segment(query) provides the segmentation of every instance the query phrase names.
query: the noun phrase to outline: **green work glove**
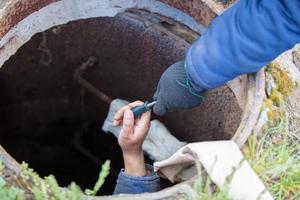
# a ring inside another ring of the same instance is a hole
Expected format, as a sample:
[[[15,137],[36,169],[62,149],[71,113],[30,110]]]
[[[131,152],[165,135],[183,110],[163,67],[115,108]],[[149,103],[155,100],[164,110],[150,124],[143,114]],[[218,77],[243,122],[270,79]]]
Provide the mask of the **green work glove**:
[[[174,64],[167,69],[162,75],[158,84],[158,86],[153,98],[157,101],[156,105],[154,107],[154,113],[158,115],[163,115],[169,110],[177,108],[193,108],[199,106],[204,100],[204,90],[196,88],[195,86],[188,77],[185,68],[184,62],[181,61]]]

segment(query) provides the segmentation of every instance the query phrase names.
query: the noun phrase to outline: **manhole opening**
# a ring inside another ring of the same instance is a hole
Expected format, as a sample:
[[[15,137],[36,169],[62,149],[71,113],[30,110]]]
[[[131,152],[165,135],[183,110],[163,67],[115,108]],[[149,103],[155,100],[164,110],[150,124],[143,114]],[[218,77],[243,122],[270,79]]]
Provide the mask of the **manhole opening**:
[[[74,141],[80,135],[79,143],[100,161],[111,160],[113,170],[117,173],[123,165],[121,151],[114,136],[100,131],[108,110],[108,105],[83,89],[74,79],[74,71],[90,56],[96,57],[97,63],[86,70],[83,76],[96,87],[113,98],[120,98],[132,101],[137,99],[144,100],[151,99],[160,76],[165,69],[174,62],[182,60],[189,45],[183,41],[187,38],[174,26],[170,26],[170,21],[161,23],[157,18],[145,17],[132,13],[122,13],[113,18],[109,17],[80,20],[52,28],[42,33],[38,33],[13,56],[8,60],[0,70],[0,109],[1,113],[0,140],[1,145],[19,162],[23,160],[27,162],[41,175],[54,174],[61,185],[67,185],[73,180],[83,188],[91,187],[96,181],[100,168],[96,160],[79,152]],[[241,116],[241,111],[232,92],[226,86],[217,90],[210,92],[204,105],[191,111],[175,111],[160,119],[178,139],[188,141],[195,141],[219,139],[229,139],[238,127]],[[111,194],[115,186],[116,174],[110,174],[100,194]],[[162,185],[168,186],[171,184],[167,182]],[[192,40],[189,36],[187,41]]]

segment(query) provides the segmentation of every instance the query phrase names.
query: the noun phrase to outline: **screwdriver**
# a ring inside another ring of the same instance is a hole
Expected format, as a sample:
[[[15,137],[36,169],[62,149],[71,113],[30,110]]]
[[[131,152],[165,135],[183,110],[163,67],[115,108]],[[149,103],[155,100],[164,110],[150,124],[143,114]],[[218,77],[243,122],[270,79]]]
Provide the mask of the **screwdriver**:
[[[134,117],[139,117],[144,113],[151,110],[151,109],[156,103],[156,101],[153,101],[149,103],[147,100],[144,104],[133,108],[131,109],[132,113],[133,111]]]

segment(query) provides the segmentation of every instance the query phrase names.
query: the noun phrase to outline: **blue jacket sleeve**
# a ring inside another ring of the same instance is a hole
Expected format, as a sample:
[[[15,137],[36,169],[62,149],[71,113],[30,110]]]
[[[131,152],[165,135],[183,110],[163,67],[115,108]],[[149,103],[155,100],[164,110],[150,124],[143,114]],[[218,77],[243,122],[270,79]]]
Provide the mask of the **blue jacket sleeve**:
[[[206,33],[193,44],[186,55],[186,65],[187,73],[192,82],[200,89],[211,89],[224,84],[228,81],[242,74],[256,72],[274,59],[283,52],[293,47],[296,43],[300,42],[300,0],[241,0],[217,18],[216,18]]]
[[[146,176],[130,176],[125,174],[123,168],[120,173],[117,180],[117,184],[114,191],[114,195],[119,194],[138,194],[148,192],[156,192],[160,190],[160,179],[158,175],[154,172],[153,171],[153,167],[150,165],[146,165],[146,169],[151,172]]]

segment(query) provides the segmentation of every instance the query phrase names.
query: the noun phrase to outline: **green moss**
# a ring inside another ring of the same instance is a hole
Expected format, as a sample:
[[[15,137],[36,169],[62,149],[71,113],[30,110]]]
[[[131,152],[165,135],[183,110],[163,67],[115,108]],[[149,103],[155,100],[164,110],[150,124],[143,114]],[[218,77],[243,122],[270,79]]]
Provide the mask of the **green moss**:
[[[284,99],[283,95],[277,90],[276,89],[272,90],[272,91],[269,98],[274,102],[276,106],[279,106],[283,104],[284,103]]]
[[[266,99],[263,105],[263,110],[268,109],[268,118],[270,126],[275,124],[279,122],[277,121],[280,121],[283,115],[283,111],[279,108],[275,106],[284,102],[283,101],[282,99],[275,99],[279,97],[276,96],[271,98]]]
[[[274,107],[273,102],[271,99],[266,99],[263,105],[263,110],[268,109],[268,118],[269,120],[273,118],[273,112],[274,108],[272,107]]]
[[[4,170],[5,167],[1,159],[0,161],[0,175],[1,175],[3,170]]]
[[[266,72],[271,74],[275,82],[276,86],[272,91],[267,100],[264,102],[263,109],[267,109],[269,110],[268,115],[268,117],[270,124],[275,124],[282,116],[282,112],[279,108],[294,89],[295,85],[293,81],[290,77],[287,71],[281,70],[277,63],[273,62],[268,65],[266,69]]]
[[[264,108],[268,108],[269,110],[273,110],[273,101],[270,99],[266,99],[266,101],[264,103]]]
[[[294,82],[290,77],[287,71],[280,69],[277,63],[273,62],[274,63],[271,63],[267,66],[266,71],[272,75],[277,86],[277,91],[282,94],[283,98],[285,98],[289,96],[289,95],[293,90],[295,86]]]

